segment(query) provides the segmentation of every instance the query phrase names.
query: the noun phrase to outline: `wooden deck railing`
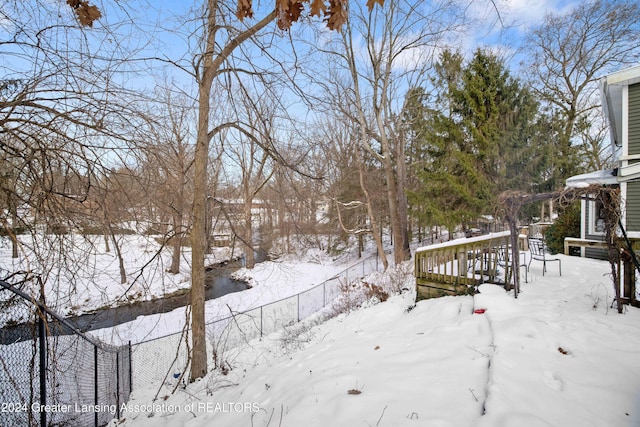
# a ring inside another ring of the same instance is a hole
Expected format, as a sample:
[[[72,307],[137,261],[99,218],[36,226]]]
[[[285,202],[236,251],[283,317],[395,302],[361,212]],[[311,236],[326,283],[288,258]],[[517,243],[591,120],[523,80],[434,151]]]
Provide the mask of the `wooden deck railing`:
[[[491,282],[497,280],[499,266],[503,272],[505,278],[510,278],[510,232],[506,231],[477,237],[460,239],[417,249],[415,256],[415,272],[418,295],[417,300],[447,295],[468,293],[471,288],[485,281]]]

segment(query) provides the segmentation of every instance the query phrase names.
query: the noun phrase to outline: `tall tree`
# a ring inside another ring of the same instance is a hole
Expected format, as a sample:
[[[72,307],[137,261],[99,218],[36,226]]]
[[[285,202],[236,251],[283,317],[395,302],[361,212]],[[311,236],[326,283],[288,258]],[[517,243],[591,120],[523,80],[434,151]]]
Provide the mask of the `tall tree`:
[[[532,124],[537,114],[538,104],[523,84],[511,76],[504,62],[491,52],[478,49],[462,74],[462,87],[455,91],[456,105],[464,132],[465,145],[470,145],[469,151],[475,154],[476,169],[485,179],[488,186],[489,194],[496,194],[507,189],[516,189],[528,181],[527,170],[528,156],[526,152],[532,130]]]
[[[538,162],[533,155],[538,146],[534,142],[538,104],[518,80],[511,77],[503,61],[488,51],[477,50],[468,64],[463,65],[461,54],[444,51],[435,67],[433,85],[437,90],[432,108],[422,107],[429,120],[422,125],[423,131],[422,145],[424,151],[417,174],[424,190],[412,193],[412,200],[419,204],[425,213],[451,229],[460,224],[464,225],[484,214],[493,212],[495,195],[506,189],[521,189],[528,184],[538,167]]]
[[[357,236],[360,250],[364,243],[363,236],[368,233],[373,238],[384,269],[388,268],[389,263],[384,248],[381,231],[383,219],[387,216],[385,189],[383,188],[384,172],[380,171],[373,158],[362,145],[360,132],[357,126],[350,120],[336,118],[329,118],[321,125],[318,137],[323,147],[329,172],[327,178],[329,188],[327,193],[333,202],[332,208],[333,218],[337,220],[341,232],[348,238],[349,234]]]
[[[273,140],[276,136],[273,128],[275,116],[274,104],[264,97],[258,102],[251,101],[251,95],[243,85],[239,82],[241,89],[237,90],[238,96],[243,98],[239,105],[242,112],[238,112],[239,120],[243,120],[246,126],[246,131],[236,132],[229,136],[227,143],[227,151],[232,163],[232,175],[236,176],[239,169],[240,179],[240,193],[243,205],[242,210],[243,223],[240,237],[245,247],[246,268],[254,268],[256,262],[254,244],[254,201],[270,180],[276,170],[274,147]]]
[[[567,14],[548,14],[540,25],[531,29],[525,43],[529,59],[526,63],[528,81],[539,98],[551,106],[551,114],[562,117],[563,125],[556,142],[557,164],[553,172],[553,187],[563,185],[565,179],[578,172],[580,162],[577,158],[576,145],[579,141],[578,134],[584,132],[584,124],[595,121],[592,114],[600,108],[596,82],[603,74],[637,62],[640,57],[640,6],[636,0],[615,1],[611,0],[592,0],[580,3]]]
[[[207,188],[209,149],[209,142],[214,135],[221,130],[220,125],[210,128],[211,94],[214,81],[227,71],[224,67],[225,62],[237,48],[264,28],[276,18],[275,9],[263,18],[248,27],[238,28],[227,26],[228,12],[218,0],[208,0],[205,8],[202,32],[202,53],[195,63],[197,67],[195,74],[198,87],[198,120],[195,153],[194,177],[193,226],[191,234],[192,256],[191,312],[192,319],[192,354],[190,378],[193,381],[207,374],[204,297],[205,283],[205,256],[207,244]],[[222,128],[231,127],[233,124],[223,124]]]
[[[162,228],[172,248],[171,264],[168,271],[173,274],[179,274],[183,241],[190,227],[190,212],[191,208],[193,176],[193,144],[195,136],[193,131],[194,119],[192,104],[185,96],[174,93],[166,85],[156,90],[158,117],[154,118],[148,133],[144,134],[145,139],[139,142],[140,162],[145,180],[146,193],[150,205],[154,206],[161,217],[169,219],[163,222],[169,225],[168,229]],[[150,132],[154,137],[147,137]]]
[[[194,169],[193,225],[191,234],[192,254],[191,320],[192,328],[192,354],[190,380],[193,381],[205,375],[207,370],[204,300],[205,272],[204,257],[206,249],[207,189],[209,146],[211,140],[220,130],[238,126],[233,122],[219,123],[212,126],[210,122],[212,89],[215,83],[231,70],[238,70],[237,66],[230,60],[238,48],[249,41],[256,39],[259,32],[276,20],[280,29],[287,29],[300,18],[304,5],[302,1],[285,2],[277,1],[274,8],[267,9],[261,19],[240,25],[231,20],[233,13],[230,3],[223,0],[207,0],[202,15],[203,19],[200,31],[200,53],[193,62],[196,67],[193,74],[197,84],[198,119]],[[324,15],[329,28],[338,29],[344,24],[346,17],[345,3],[332,1],[327,9],[324,0],[312,0],[311,5],[311,15],[316,16]],[[253,17],[252,1],[248,0],[238,0],[235,15],[241,19]],[[369,8],[373,7],[374,2],[369,2]],[[266,51],[266,47],[262,46],[260,50]]]
[[[340,107],[340,112],[358,126],[361,144],[379,163],[384,172],[391,231],[393,237],[394,259],[397,264],[409,258],[408,208],[405,190],[406,178],[406,158],[401,116],[402,96],[406,89],[423,80],[430,65],[435,46],[455,27],[453,23],[457,17],[454,2],[444,1],[417,3],[404,0],[386,1],[384,9],[374,9],[371,13],[357,4],[350,5],[350,18],[341,34],[339,45],[330,52],[340,73],[334,80],[335,86],[325,91],[334,95],[331,105]]]
[[[453,198],[468,186],[455,181],[465,180],[467,175],[461,169],[463,153],[457,148],[462,137],[458,123],[454,94],[461,84],[463,58],[460,53],[444,50],[434,65],[431,81],[434,90],[432,94],[427,93],[423,88],[417,87],[409,91],[405,104],[405,125],[411,133],[411,152],[416,154],[412,167],[418,182],[414,189],[409,192],[411,203],[416,207],[414,211],[419,221],[432,225],[443,225],[451,231],[465,219],[468,207],[463,202],[464,197]]]

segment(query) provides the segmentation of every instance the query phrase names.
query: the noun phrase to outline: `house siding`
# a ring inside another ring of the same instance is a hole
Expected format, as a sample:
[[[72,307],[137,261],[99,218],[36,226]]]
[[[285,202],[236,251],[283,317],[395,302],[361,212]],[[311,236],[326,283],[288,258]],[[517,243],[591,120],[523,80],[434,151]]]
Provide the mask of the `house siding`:
[[[640,83],[638,84],[630,85],[628,92],[628,140],[629,154],[640,154]]]
[[[635,181],[631,181],[627,183],[626,198],[626,226],[627,232],[640,232],[640,181]]]
[[[640,154],[640,84],[634,84],[629,86],[628,91],[628,116],[627,129],[629,154]],[[628,232],[640,232],[640,181],[636,180],[627,183],[626,198],[626,227]]]

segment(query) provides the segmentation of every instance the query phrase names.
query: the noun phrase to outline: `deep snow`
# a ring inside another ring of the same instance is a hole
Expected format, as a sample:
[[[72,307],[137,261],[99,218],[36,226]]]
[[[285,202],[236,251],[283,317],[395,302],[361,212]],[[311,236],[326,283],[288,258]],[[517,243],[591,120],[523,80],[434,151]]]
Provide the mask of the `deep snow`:
[[[481,285],[479,294],[422,301],[413,307],[415,294],[412,290],[318,324],[318,317],[252,342],[224,355],[234,369],[226,376],[216,371],[203,379],[171,393],[175,384],[155,385],[135,390],[119,422],[126,426],[355,426],[640,426],[640,310],[628,307],[623,315],[610,308],[612,296],[608,262],[562,256],[562,277],[552,266],[543,278],[541,264],[533,262],[528,280],[517,299],[496,285]],[[473,314],[478,308],[487,309],[483,314]],[[411,276],[405,284],[413,288]],[[269,279],[260,285],[269,288]],[[379,274],[368,281],[380,280]]]
[[[117,425],[132,426],[340,426],[640,426],[640,310],[630,307],[621,315],[610,307],[613,296],[608,262],[562,256],[562,278],[553,264],[543,277],[541,264],[534,262],[518,300],[497,285],[482,285],[480,295],[434,299],[414,304],[414,277],[405,276],[403,286],[411,289],[384,302],[339,315],[323,323],[326,313],[226,352],[225,359],[233,369],[226,376],[216,371],[192,385],[154,384],[134,390]],[[105,253],[99,240],[77,242],[77,247],[88,244],[97,251],[88,259],[69,259],[65,262],[76,265],[75,293],[60,293],[56,306],[63,312],[85,311],[103,304],[112,305],[119,292],[131,285],[132,294],[143,299],[188,286],[188,256],[185,252],[184,272],[174,277],[161,273],[169,258],[164,252],[156,265],[125,285],[117,285],[117,266],[113,253]],[[232,306],[237,312],[300,292],[337,273],[354,259],[336,260],[319,251],[261,264],[252,271],[242,270],[238,274],[250,280],[254,288],[207,303],[207,315],[213,319]],[[142,317],[135,322],[95,333],[113,343],[142,340],[182,329],[184,308],[163,315]],[[138,237],[121,238],[130,272],[147,261],[159,247],[153,241]],[[26,258],[10,259],[6,238],[0,248],[4,269],[27,268]],[[378,274],[366,278],[369,283],[381,283],[389,277]],[[64,283],[53,283],[47,293],[54,294]],[[230,256],[220,252],[210,263]],[[58,259],[45,260],[54,270]],[[473,314],[479,307],[486,310],[483,314]]]

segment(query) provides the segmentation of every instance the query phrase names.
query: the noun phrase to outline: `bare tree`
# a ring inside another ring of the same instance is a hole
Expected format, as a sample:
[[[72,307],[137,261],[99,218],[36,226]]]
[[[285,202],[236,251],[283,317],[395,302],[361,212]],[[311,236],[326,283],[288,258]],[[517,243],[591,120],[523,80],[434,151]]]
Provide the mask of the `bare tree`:
[[[195,137],[192,127],[195,122],[191,103],[186,96],[174,93],[169,89],[169,85],[165,85],[156,90],[158,101],[158,117],[154,118],[148,133],[154,137],[140,141],[141,160],[147,196],[151,205],[155,206],[161,217],[169,218],[170,225],[165,233],[165,238],[172,248],[171,264],[167,272],[179,274],[183,242],[190,227],[190,213],[193,183],[193,144]]]
[[[340,106],[341,112],[359,126],[360,144],[379,161],[385,173],[389,217],[394,241],[394,261],[399,263],[410,258],[409,245],[407,203],[405,191],[406,172],[405,143],[402,137],[400,108],[402,103],[401,96],[408,88],[420,83],[425,77],[425,72],[431,66],[433,53],[446,34],[454,29],[454,21],[457,17],[454,3],[446,1],[440,2],[418,3],[401,0],[386,1],[384,9],[367,10],[356,4],[350,7],[350,19],[341,35],[338,49],[329,53],[335,57],[342,78],[335,78],[337,88],[325,91],[340,97],[331,103]]]
[[[360,134],[353,122],[346,122],[335,119],[318,127],[324,130],[321,137],[325,151],[329,172],[327,176],[330,194],[335,203],[335,210],[340,227],[346,233],[358,236],[359,249],[362,245],[362,235],[367,234],[373,236],[384,269],[388,269],[388,261],[383,245],[381,229],[382,217],[387,209],[381,209],[381,203],[384,199],[381,193],[384,176],[371,167],[371,155],[368,156],[370,161],[364,161],[368,154],[360,142]]]
[[[578,140],[578,154],[584,169],[590,171],[595,171],[614,167],[613,154],[611,146],[606,139],[609,129],[604,120],[600,122],[597,120],[588,121],[586,117],[577,124],[575,132]]]
[[[233,127],[233,123],[223,123],[212,128],[210,124],[211,102],[211,95],[213,83],[228,71],[224,64],[240,45],[253,37],[276,18],[275,9],[257,22],[245,27],[235,27],[226,20],[233,14],[222,1],[208,0],[205,8],[202,32],[202,53],[194,62],[196,66],[195,75],[198,88],[198,122],[195,152],[194,175],[193,225],[191,234],[192,256],[192,280],[191,295],[192,317],[192,355],[190,379],[192,381],[205,375],[207,371],[204,300],[205,278],[205,268],[204,261],[206,249],[207,185],[209,150],[209,144],[213,136],[224,128]]]
[[[212,88],[214,83],[235,67],[233,62],[229,62],[239,47],[248,42],[259,40],[257,35],[271,23],[276,21],[281,29],[287,29],[298,20],[304,7],[303,1],[278,2],[260,18],[248,24],[238,25],[229,18],[234,15],[241,19],[254,17],[251,0],[241,0],[236,3],[230,4],[222,0],[207,0],[202,16],[203,23],[200,29],[200,41],[201,53],[195,56],[193,63],[195,67],[194,74],[198,89],[198,121],[195,153],[194,174],[193,226],[191,235],[192,251],[192,283],[191,294],[192,316],[192,344],[193,351],[190,378],[191,382],[205,375],[207,370],[204,319],[204,255],[206,247],[206,223],[207,201],[206,191],[209,144],[212,138],[223,129],[237,126],[232,122],[223,122],[211,127],[210,121]],[[328,27],[334,29],[341,28],[346,19],[346,4],[342,2],[331,2],[327,8],[323,0],[312,0],[311,5],[311,16],[325,15]],[[258,75],[249,69],[242,71],[249,75]],[[252,60],[242,62],[251,68]],[[261,46],[260,51],[267,52],[266,46]],[[374,2],[369,2],[369,7],[373,7]]]
[[[239,91],[244,99],[240,105],[245,114],[243,131],[234,133],[234,137],[229,138],[227,151],[232,163],[233,174],[240,173],[240,190],[243,206],[242,211],[243,223],[241,239],[245,247],[246,268],[252,269],[255,265],[253,214],[254,200],[270,180],[276,170],[272,143],[273,133],[274,110],[272,104],[263,102],[256,104],[249,99],[250,94],[243,88]]]
[[[3,160],[1,175],[12,178],[0,182],[1,192],[7,196],[11,218],[5,217],[4,209],[0,210],[1,222],[19,224],[29,228],[32,235],[30,251],[32,273],[50,282],[74,288],[83,261],[73,258],[72,249],[75,242],[67,232],[81,229],[91,218],[93,208],[89,198],[92,187],[97,184],[96,177],[105,178],[110,172],[110,167],[118,158],[117,149],[127,144],[129,130],[133,127],[134,93],[116,82],[126,70],[124,57],[133,52],[112,33],[112,27],[107,23],[91,30],[79,28],[65,3],[37,0],[3,3],[1,14],[3,30],[0,40],[4,59],[0,67],[0,156]],[[67,294],[66,289],[60,289],[61,296]]]
[[[560,163],[556,171],[556,184],[560,185],[564,179],[577,172],[576,167],[579,163],[575,157],[574,144],[578,133],[585,133],[584,124],[595,120],[592,113],[598,113],[600,100],[597,94],[597,80],[605,73],[637,62],[640,57],[640,24],[637,18],[640,14],[640,7],[636,1],[591,0],[579,4],[567,14],[548,14],[541,25],[532,29],[525,42],[525,49],[530,59],[526,66],[529,81],[538,96],[552,106],[552,113],[562,118],[563,122],[559,137],[557,150]]]

